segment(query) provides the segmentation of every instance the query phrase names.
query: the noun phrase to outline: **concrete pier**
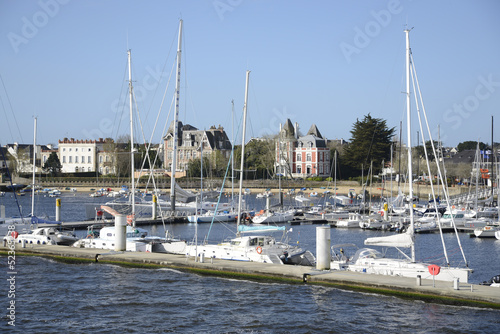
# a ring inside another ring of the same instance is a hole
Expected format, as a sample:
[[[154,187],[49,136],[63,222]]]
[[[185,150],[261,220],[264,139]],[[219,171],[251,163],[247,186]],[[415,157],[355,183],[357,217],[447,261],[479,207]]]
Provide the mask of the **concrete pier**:
[[[273,280],[293,283],[316,284],[351,290],[382,294],[446,304],[482,307],[500,309],[500,288],[466,283],[437,281],[422,279],[417,283],[414,278],[409,278],[381,275],[374,275],[347,271],[329,270],[318,270],[313,267],[270,264],[212,259],[202,262],[196,262],[194,257],[160,253],[138,252],[117,252],[99,249],[86,249],[63,246],[35,245],[29,244],[23,249],[20,244],[16,244],[16,255],[21,256],[26,253],[74,262],[75,260],[143,266],[160,267],[165,267],[217,276],[248,279],[265,280]],[[7,254],[8,248],[0,246],[0,253]]]

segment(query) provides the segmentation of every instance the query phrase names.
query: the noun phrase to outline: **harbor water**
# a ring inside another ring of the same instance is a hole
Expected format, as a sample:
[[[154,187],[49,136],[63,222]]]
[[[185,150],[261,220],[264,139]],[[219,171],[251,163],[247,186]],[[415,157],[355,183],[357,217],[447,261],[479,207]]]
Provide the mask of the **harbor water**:
[[[39,257],[17,257],[16,262],[17,273],[15,285],[16,327],[9,326],[6,315],[0,327],[5,331],[36,333],[201,333],[343,333],[347,332],[394,333],[496,333],[500,325],[500,310],[450,306],[304,284],[266,283],[204,276],[168,269],[150,269],[128,268],[104,264],[66,264]],[[470,267],[474,270],[469,282],[478,283],[500,274],[500,240],[471,238],[462,232],[460,239]],[[84,220],[86,203],[109,200],[90,198],[85,193],[63,193],[61,217],[65,221]],[[439,234],[416,235],[417,259],[442,265],[444,257]],[[358,229],[331,229],[331,243],[354,243],[361,247],[365,238],[380,235],[387,235],[392,232],[366,231]],[[296,225],[286,234],[287,240],[315,253],[316,225]],[[207,237],[210,243],[234,236],[235,224],[201,224],[197,226],[199,242]],[[196,227],[194,223],[145,226],[153,235],[163,235],[166,229],[177,237],[192,241]],[[35,214],[54,216],[55,198],[36,196]],[[454,234],[445,234],[451,265],[464,265]],[[7,217],[18,214],[14,199],[8,194],[0,199],[0,205],[5,205]],[[2,306],[7,316],[9,286],[6,282],[2,287]],[[3,283],[9,279],[6,257],[2,257],[1,263]],[[27,195],[18,199],[24,210],[31,210],[31,198]],[[82,237],[87,231],[75,231]]]

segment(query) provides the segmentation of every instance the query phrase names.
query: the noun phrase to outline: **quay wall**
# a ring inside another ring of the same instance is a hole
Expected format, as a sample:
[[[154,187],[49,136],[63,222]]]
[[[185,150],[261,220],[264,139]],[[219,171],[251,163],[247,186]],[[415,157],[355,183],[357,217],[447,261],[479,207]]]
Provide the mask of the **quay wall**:
[[[380,275],[373,275],[344,271],[320,271],[312,267],[271,264],[252,262],[231,261],[215,259],[206,259],[202,262],[197,261],[192,257],[161,253],[119,252],[97,249],[83,249],[64,246],[30,245],[24,248],[17,244],[15,250],[16,256],[38,256],[49,257],[59,261],[70,263],[93,262],[154,269],[162,267],[168,267],[198,274],[241,279],[250,279],[258,281],[276,281],[293,284],[310,284],[325,285],[348,290],[375,293],[451,305],[480,307],[496,309],[500,309],[500,289],[493,287],[460,283],[457,290],[454,286],[454,282],[433,281],[424,279],[420,280],[420,285],[412,278],[408,278]],[[9,248],[0,246],[0,254],[6,256]]]

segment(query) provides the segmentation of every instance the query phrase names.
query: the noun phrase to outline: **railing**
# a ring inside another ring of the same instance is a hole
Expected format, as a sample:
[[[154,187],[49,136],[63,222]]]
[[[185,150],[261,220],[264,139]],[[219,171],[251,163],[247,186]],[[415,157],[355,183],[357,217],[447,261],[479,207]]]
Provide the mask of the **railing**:
[[[459,204],[472,203],[476,201],[476,199],[478,200],[483,199],[487,199],[491,197],[497,195],[498,197],[498,189],[496,188],[493,189],[493,196],[492,193],[492,189],[490,188],[482,188],[477,191],[477,192],[457,194],[457,195],[450,196],[450,204],[454,205]]]

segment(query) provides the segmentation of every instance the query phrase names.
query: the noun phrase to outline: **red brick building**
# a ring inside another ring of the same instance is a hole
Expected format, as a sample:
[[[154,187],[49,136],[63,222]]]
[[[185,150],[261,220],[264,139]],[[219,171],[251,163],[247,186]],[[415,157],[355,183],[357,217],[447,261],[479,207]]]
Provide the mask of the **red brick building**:
[[[284,125],[280,127],[278,139],[276,143],[275,172],[280,173],[284,176],[301,177],[328,177],[330,174],[330,151],[327,145],[327,139],[323,138],[317,127],[313,124],[305,136],[299,137],[298,124],[293,125],[288,118]]]

